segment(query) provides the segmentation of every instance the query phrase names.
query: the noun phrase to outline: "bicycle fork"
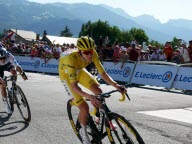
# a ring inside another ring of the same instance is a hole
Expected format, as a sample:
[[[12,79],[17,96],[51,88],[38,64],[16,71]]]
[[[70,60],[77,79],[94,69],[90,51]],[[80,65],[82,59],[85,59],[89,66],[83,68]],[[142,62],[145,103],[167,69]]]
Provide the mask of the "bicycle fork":
[[[111,130],[114,131],[115,131],[116,128],[113,124],[109,117],[108,113],[110,112],[109,108],[105,105],[103,105],[101,110],[104,114],[105,115],[105,119],[106,119],[109,125]]]

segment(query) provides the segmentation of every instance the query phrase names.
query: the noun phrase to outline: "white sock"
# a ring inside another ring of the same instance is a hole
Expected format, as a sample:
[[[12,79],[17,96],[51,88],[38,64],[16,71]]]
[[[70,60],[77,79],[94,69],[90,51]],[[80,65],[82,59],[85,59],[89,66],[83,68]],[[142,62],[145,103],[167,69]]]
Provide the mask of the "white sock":
[[[83,126],[81,123],[82,131],[84,135],[87,134],[87,126]]]
[[[7,98],[2,97],[3,101],[7,101]]]

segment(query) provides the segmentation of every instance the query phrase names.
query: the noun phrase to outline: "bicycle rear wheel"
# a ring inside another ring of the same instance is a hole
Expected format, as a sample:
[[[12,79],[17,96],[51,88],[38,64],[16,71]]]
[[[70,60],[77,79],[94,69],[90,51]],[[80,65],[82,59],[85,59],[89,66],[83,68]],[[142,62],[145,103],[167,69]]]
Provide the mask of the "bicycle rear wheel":
[[[31,120],[31,113],[29,105],[26,97],[24,93],[21,88],[17,85],[15,87],[18,92],[16,93],[14,89],[14,93],[16,98],[16,103],[20,113],[22,117],[25,121],[30,122]]]
[[[108,134],[109,141],[113,144],[119,143],[120,144],[144,144],[144,142],[140,135],[139,134],[133,126],[122,116],[118,114],[114,113],[109,113],[109,117],[111,121],[115,128],[115,130],[112,130],[108,122],[106,124],[106,130]]]

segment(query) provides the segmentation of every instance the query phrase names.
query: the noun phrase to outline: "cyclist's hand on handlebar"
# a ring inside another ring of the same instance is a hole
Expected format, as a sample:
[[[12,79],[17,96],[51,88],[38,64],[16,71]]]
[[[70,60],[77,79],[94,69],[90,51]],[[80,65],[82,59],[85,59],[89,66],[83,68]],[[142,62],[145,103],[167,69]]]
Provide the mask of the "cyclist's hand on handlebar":
[[[117,87],[116,87],[119,91],[119,92],[123,94],[127,93],[127,90],[125,86],[123,85],[117,85]]]
[[[101,106],[101,103],[97,98],[96,96],[92,95],[91,94],[90,100],[93,105],[94,106],[98,108],[102,107]]]
[[[25,73],[24,70],[22,74],[21,72],[21,78],[22,76],[23,80],[28,80],[28,78]]]

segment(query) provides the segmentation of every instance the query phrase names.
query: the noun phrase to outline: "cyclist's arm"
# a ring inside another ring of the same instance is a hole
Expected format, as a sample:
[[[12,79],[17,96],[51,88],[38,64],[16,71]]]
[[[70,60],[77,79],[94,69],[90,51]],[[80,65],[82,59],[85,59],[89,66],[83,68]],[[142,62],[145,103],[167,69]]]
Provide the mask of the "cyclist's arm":
[[[116,82],[107,74],[102,65],[100,61],[97,53],[95,52],[93,57],[93,61],[95,65],[98,70],[98,71],[100,74],[103,80],[107,83],[111,85],[117,89],[122,92],[122,89],[120,88],[124,87],[124,88],[126,87],[117,84],[117,82]],[[126,92],[126,88],[123,92],[123,93]]]
[[[28,79],[26,75],[25,74],[25,73],[21,67],[19,65],[14,57],[11,53],[7,52],[7,57],[10,62],[16,67],[16,69],[21,75],[24,80],[27,80]]]
[[[7,57],[10,62],[16,67],[19,66],[19,65],[14,57],[11,53],[7,52],[6,53]]]
[[[79,95],[89,99],[90,97],[90,95],[82,90],[78,85],[77,74],[78,68],[77,70],[76,61],[73,57],[68,57],[68,59],[65,59],[65,63],[67,67],[66,71],[68,75],[70,82],[71,87],[73,91]]]

